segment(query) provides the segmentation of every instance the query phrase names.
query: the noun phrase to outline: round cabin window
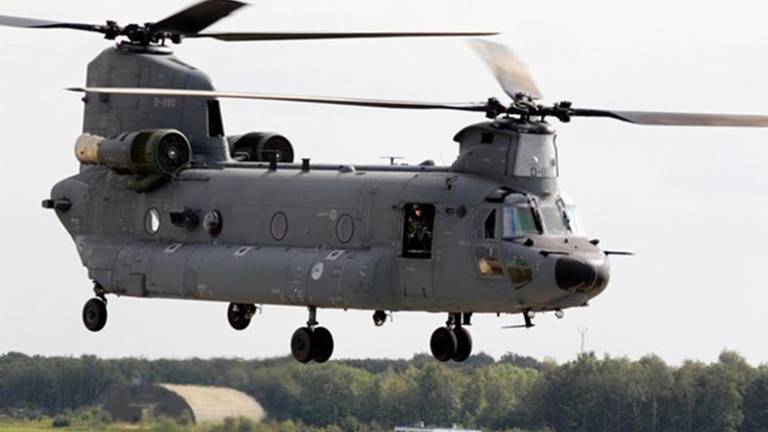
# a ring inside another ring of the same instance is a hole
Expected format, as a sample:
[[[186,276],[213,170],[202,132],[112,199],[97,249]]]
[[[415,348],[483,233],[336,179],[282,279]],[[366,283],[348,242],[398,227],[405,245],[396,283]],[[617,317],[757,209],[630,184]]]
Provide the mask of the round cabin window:
[[[223,223],[221,215],[218,210],[212,210],[205,215],[203,220],[203,224],[204,228],[208,233],[211,237],[215,237],[219,235],[222,231]]]
[[[354,221],[352,217],[348,214],[344,214],[337,220],[336,227],[336,232],[338,240],[344,243],[349,242],[352,238],[354,234]]]
[[[161,223],[159,211],[155,208],[150,208],[147,212],[145,216],[145,229],[148,234],[153,235],[159,231]]]
[[[288,226],[287,216],[282,212],[278,212],[273,215],[271,222],[271,234],[274,239],[278,241],[282,240],[286,236],[287,232]]]

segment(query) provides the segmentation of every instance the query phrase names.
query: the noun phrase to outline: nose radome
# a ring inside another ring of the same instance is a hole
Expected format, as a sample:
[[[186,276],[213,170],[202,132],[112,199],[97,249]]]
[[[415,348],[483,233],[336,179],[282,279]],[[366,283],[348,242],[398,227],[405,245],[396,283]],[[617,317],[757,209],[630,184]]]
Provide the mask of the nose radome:
[[[592,264],[586,263],[577,259],[569,257],[559,257],[555,264],[555,276],[556,282],[559,288],[569,291],[576,290],[582,291],[591,288],[597,281],[597,269]]]

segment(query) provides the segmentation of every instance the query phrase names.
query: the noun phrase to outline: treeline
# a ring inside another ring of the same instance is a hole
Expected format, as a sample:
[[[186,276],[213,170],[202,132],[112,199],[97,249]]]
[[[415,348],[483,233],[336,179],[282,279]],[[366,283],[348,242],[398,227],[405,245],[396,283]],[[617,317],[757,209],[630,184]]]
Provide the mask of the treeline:
[[[677,368],[652,355],[636,361],[585,354],[572,361],[562,364],[509,354],[496,361],[482,353],[461,364],[441,364],[422,354],[410,360],[340,360],[321,365],[301,365],[287,358],[260,360],[219,359],[161,360],[128,359],[104,360],[89,356],[77,358],[48,358],[12,353],[0,356],[0,412],[10,415],[50,415],[99,403],[99,398],[110,385],[137,382],[162,382],[233,387],[250,394],[262,404],[273,422],[291,421],[316,427],[333,426],[347,431],[379,430],[422,422],[428,425],[450,426],[454,424],[491,430],[514,429],[568,431],[727,431],[768,431],[768,365],[753,368],[739,354],[725,350],[715,364],[687,361]]]

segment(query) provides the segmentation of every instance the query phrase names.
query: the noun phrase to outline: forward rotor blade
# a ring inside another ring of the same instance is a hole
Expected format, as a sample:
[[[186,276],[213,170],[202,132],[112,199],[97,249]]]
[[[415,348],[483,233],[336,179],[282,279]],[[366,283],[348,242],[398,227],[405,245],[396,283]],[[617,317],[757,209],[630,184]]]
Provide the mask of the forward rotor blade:
[[[613,118],[622,121],[640,125],[690,126],[719,127],[768,127],[768,116],[752,115],[717,114],[684,113],[637,111],[617,111],[586,109],[573,109],[572,115],[586,117],[604,117]]]
[[[352,32],[332,33],[314,32],[309,33],[301,32],[232,32],[228,33],[205,33],[186,36],[197,38],[211,38],[223,41],[233,42],[234,41],[273,41],[296,40],[337,39],[380,38],[411,37],[458,37],[491,36],[499,33],[493,32]]]
[[[514,99],[521,93],[529,96],[534,99],[541,99],[542,96],[531,75],[526,65],[510,50],[506,46],[488,41],[476,40],[469,42],[475,51],[487,65],[507,95]]]
[[[97,32],[104,32],[104,26],[93,24],[75,23],[61,22],[13,16],[0,15],[0,25],[5,26],[24,28],[37,28],[42,29],[61,28]]]
[[[321,96],[283,95],[240,92],[228,92],[200,90],[145,88],[87,87],[77,87],[66,89],[70,91],[101,94],[134,95],[139,96],[164,96],[243,99],[311,103],[396,109],[440,109],[464,111],[483,112],[487,111],[487,103],[437,103],[370,99],[325,97]]]
[[[247,4],[239,1],[231,0],[205,0],[160,21],[150,25],[150,29],[151,33],[173,33],[188,36],[194,35]]]

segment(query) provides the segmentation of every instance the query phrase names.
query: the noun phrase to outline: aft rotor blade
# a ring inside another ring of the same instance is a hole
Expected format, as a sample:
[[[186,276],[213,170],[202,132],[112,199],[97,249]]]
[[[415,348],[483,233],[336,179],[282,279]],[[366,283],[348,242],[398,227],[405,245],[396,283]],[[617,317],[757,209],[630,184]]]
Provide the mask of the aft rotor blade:
[[[368,107],[398,109],[439,109],[480,112],[486,112],[488,103],[441,103],[349,98],[342,98],[318,96],[288,95],[267,94],[243,92],[228,92],[200,90],[145,88],[87,87],[68,88],[70,91],[101,94],[133,95],[140,96],[164,96],[243,99],[325,104]]]
[[[503,45],[487,41],[480,40],[470,41],[471,46],[486,64],[494,75],[506,94],[515,100],[517,95],[522,94],[529,96],[534,99],[541,99],[542,96],[532,77],[527,67],[510,49]]]
[[[190,36],[194,35],[247,4],[239,1],[231,0],[205,0],[179,12],[158,22],[151,24],[149,28],[151,33],[170,33]]]
[[[690,126],[719,127],[768,127],[768,116],[753,115],[689,113],[635,111],[621,111],[586,109],[573,109],[572,115],[586,117],[606,117],[640,125]]]
[[[186,36],[188,37],[201,38],[211,38],[223,41],[233,42],[238,41],[275,41],[298,40],[341,39],[378,38],[419,37],[460,37],[491,36],[499,33],[493,32],[331,32],[329,33],[319,32],[230,32],[228,33],[205,33]]]
[[[24,28],[31,28],[48,29],[59,28],[98,32],[104,32],[104,26],[93,24],[77,23],[61,22],[13,16],[0,15],[0,25],[5,26]]]

